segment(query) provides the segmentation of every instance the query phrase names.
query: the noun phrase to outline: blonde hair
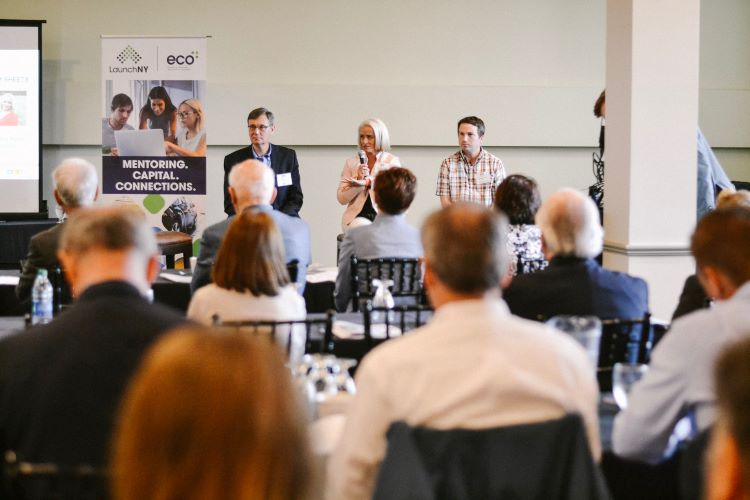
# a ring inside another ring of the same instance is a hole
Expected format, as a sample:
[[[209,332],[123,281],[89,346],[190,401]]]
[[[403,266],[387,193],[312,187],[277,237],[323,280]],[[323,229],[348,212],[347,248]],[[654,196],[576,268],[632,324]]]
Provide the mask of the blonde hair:
[[[371,118],[360,123],[358,130],[365,126],[370,126],[373,130],[375,138],[375,149],[378,151],[390,151],[391,146],[388,129],[383,121],[377,118]],[[359,138],[358,143],[359,145]]]
[[[601,253],[603,244],[603,230],[600,223],[598,209],[590,198],[573,189],[565,188],[555,193],[546,201],[542,204],[536,215],[536,222],[540,229],[547,248],[552,255],[573,256],[581,258],[592,258]]]
[[[199,100],[194,98],[190,98],[181,102],[177,109],[179,112],[179,106],[186,105],[192,109],[196,114],[196,130],[198,131],[202,130],[205,126],[205,120],[204,111],[202,105]]]
[[[115,434],[112,459],[114,500],[282,499],[303,498],[308,492],[311,474],[306,431],[293,395],[290,375],[279,352],[271,343],[240,333],[217,332],[201,327],[182,327],[160,340],[147,355],[124,397]]]

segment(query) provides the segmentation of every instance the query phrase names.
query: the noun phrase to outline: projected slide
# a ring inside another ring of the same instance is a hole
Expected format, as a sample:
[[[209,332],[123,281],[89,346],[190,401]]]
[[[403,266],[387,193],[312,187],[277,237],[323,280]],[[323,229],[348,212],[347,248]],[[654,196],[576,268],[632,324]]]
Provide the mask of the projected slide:
[[[8,26],[0,24],[0,214],[31,214],[39,212],[40,180],[40,125],[39,121],[40,91],[40,54],[38,43],[40,26]]]
[[[39,160],[38,155],[38,90],[39,86],[38,75],[38,50],[0,50],[0,179],[38,179]]]

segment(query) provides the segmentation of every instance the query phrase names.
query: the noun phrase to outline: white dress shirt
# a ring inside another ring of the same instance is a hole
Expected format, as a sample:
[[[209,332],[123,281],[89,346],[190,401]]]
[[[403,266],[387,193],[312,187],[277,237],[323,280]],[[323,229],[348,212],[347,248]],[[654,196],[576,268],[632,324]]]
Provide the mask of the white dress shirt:
[[[495,296],[484,299],[454,302],[440,307],[429,324],[401,338],[385,342],[365,357],[356,375],[357,393],[349,409],[343,435],[329,463],[327,497],[335,499],[370,498],[379,466],[386,450],[386,431],[392,422],[402,420],[413,426],[424,426],[437,429],[478,429],[537,422],[558,418],[568,413],[579,413],[583,418],[592,452],[598,458],[600,451],[597,417],[598,388],[593,369],[583,349],[571,338],[537,323],[511,316],[504,302]]]
[[[633,387],[628,399],[628,407],[615,417],[612,440],[614,453],[624,457],[654,463],[664,458],[672,431],[679,420],[690,415],[695,426],[693,432],[699,432],[710,426],[714,420],[715,391],[713,385],[713,374],[714,364],[720,352],[730,343],[750,335],[750,283],[745,283],[729,300],[718,302],[710,309],[703,309],[677,319],[653,352],[648,373]]]

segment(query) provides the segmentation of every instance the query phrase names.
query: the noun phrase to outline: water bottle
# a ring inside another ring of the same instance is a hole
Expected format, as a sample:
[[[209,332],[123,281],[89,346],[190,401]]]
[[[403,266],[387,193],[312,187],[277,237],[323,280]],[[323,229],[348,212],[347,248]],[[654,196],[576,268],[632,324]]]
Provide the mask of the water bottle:
[[[53,289],[48,277],[47,269],[39,269],[32,288],[32,325],[43,324],[49,323],[52,319],[53,315]]]
[[[373,298],[372,307],[392,309],[395,307],[395,302],[390,290],[390,288],[395,283],[391,280],[383,280],[373,279],[372,284],[376,290]],[[379,310],[378,312],[373,312],[371,321],[374,323],[379,322],[385,322],[385,318],[381,319]],[[388,322],[393,323],[393,315],[392,311],[388,311]]]

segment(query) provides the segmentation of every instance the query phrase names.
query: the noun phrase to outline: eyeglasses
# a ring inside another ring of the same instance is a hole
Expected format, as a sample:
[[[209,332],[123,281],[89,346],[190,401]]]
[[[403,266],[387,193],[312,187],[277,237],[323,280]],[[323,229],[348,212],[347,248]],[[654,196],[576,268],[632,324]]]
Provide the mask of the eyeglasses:
[[[264,132],[271,127],[267,125],[258,125],[260,126],[253,125],[249,125],[248,127],[251,132],[260,131],[260,132]]]
[[[178,111],[177,116],[181,118],[185,118],[195,113],[191,110],[189,111],[183,112],[179,112]]]

